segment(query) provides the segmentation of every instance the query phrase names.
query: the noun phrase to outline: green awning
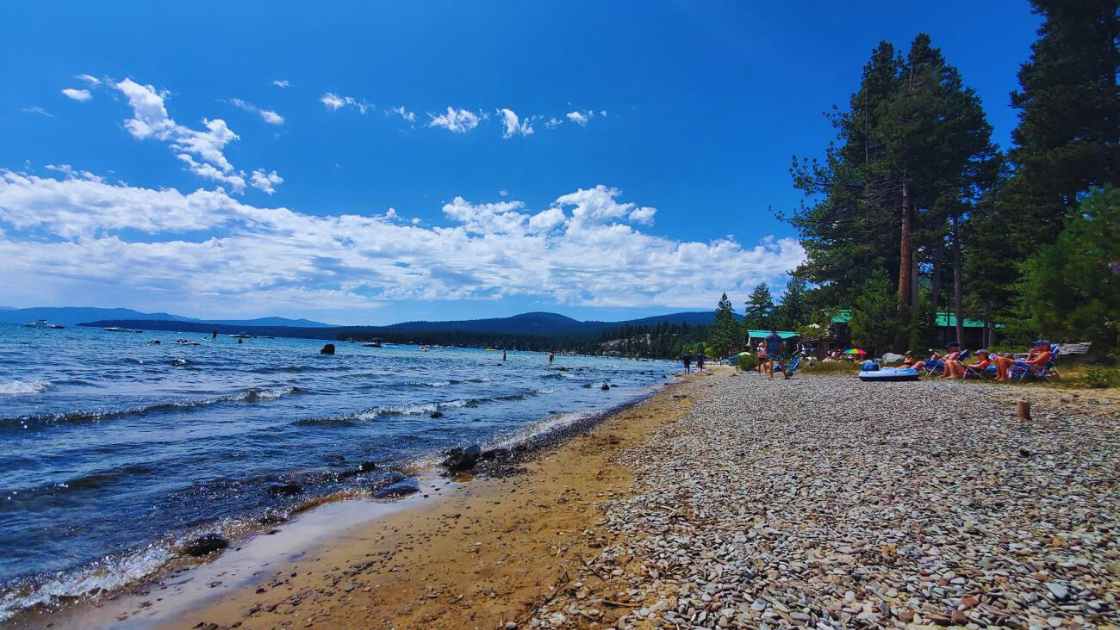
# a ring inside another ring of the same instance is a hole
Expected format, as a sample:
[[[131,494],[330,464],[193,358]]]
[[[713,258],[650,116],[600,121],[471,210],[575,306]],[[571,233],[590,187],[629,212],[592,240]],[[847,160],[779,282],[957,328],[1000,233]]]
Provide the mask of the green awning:
[[[763,339],[767,337],[772,333],[768,330],[748,330],[748,338],[752,339],[756,338]],[[790,331],[777,331],[777,333],[782,340],[799,337],[798,333]]]
[[[935,324],[939,327],[956,327],[956,319],[955,315],[944,313],[938,313]],[[851,310],[845,309],[839,311],[837,315],[832,318],[832,323],[847,323],[851,320],[852,314]],[[963,327],[968,328],[983,328],[985,324],[981,321],[973,320],[965,318],[963,322]]]

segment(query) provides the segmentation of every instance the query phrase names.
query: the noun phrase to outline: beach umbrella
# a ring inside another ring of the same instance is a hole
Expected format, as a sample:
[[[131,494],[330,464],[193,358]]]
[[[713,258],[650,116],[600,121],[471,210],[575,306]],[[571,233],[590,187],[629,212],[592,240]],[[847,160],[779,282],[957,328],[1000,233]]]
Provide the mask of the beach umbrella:
[[[852,355],[864,355],[868,353],[860,349],[856,348],[848,350],[843,354]]]

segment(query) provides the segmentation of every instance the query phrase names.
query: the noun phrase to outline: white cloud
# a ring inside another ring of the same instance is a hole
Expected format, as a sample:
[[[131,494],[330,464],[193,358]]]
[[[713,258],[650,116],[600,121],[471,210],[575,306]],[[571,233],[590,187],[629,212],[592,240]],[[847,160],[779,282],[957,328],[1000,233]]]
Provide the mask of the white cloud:
[[[286,88],[290,86],[290,81],[286,80],[273,80],[272,84],[277,87],[282,88]]]
[[[385,110],[385,115],[396,114],[410,123],[414,123],[416,119],[415,113],[406,109],[404,106],[397,106]]]
[[[36,114],[48,117],[56,117],[40,106],[29,106],[23,108],[21,112]]]
[[[590,120],[595,114],[592,110],[587,110],[586,112],[574,111],[567,113],[565,117],[581,126],[586,126]]]
[[[549,120],[545,122],[545,127],[549,129],[553,129],[563,123],[563,121],[551,116]]]
[[[516,135],[531,135],[534,131],[531,125],[531,119],[527,118],[523,120],[519,119],[518,115],[510,109],[503,108],[496,111],[502,116],[502,120],[504,127],[503,138],[509,139]]]
[[[100,183],[104,183],[104,178],[88,171],[75,169],[71,165],[67,164],[56,165],[52,164],[47,164],[45,169],[60,173],[70,179],[83,179]]]
[[[654,216],[657,212],[656,208],[648,207],[642,207],[634,210],[629,214],[629,220],[632,222],[639,223],[645,225],[652,225]]]
[[[83,102],[90,100],[92,97],[90,90],[82,89],[67,88],[60,91],[62,94],[71,99],[76,101]]]
[[[283,178],[278,175],[275,170],[266,174],[263,169],[257,169],[252,172],[250,180],[251,185],[269,195],[273,195],[275,191],[274,186],[283,183]]]
[[[508,196],[509,195],[509,191],[507,189],[503,189],[499,191],[499,195],[504,198]]]
[[[243,194],[246,184],[244,171],[236,170],[224,154],[224,150],[227,144],[240,138],[222,119],[202,119],[204,130],[196,130],[179,124],[170,117],[165,106],[166,92],[158,92],[153,86],[140,84],[127,78],[115,84],[115,88],[126,96],[133,111],[133,117],[123,123],[125,127],[137,140],[153,139],[168,142],[176,153],[177,158],[185,163],[190,171],[203,178],[228,184],[235,193]]]
[[[88,74],[81,74],[74,77],[85,82],[95,87],[102,85],[102,80]]]
[[[349,96],[341,96],[331,92],[327,92],[319,99],[329,111],[335,111],[348,106],[357,108],[361,114],[366,114],[369,110],[373,108],[373,105],[363,100],[359,100]]]
[[[232,98],[229,102],[240,109],[258,115],[266,122],[270,124],[279,126],[284,124],[284,118],[274,111],[260,108],[239,98]]]
[[[427,126],[430,127],[441,127],[456,133],[463,133],[468,132],[477,127],[480,121],[480,116],[466,109],[456,109],[448,106],[446,114],[438,115],[428,114],[431,119]]]
[[[395,211],[336,215],[311,214],[280,207],[264,208],[244,204],[222,191],[150,189],[103,183],[79,174],[58,179],[0,170],[0,291],[14,300],[31,300],[53,291],[73,302],[107,305],[127,294],[160,309],[188,303],[196,310],[227,310],[232,303],[249,310],[319,309],[367,309],[391,300],[498,299],[508,296],[528,296],[567,305],[709,308],[724,290],[740,302],[759,281],[777,282],[804,260],[804,251],[795,239],[778,239],[745,248],[730,237],[706,242],[680,241],[648,234],[625,222],[643,207],[619,200],[621,193],[605,185],[560,196],[553,206],[533,214],[522,202],[472,203],[458,196],[443,206],[444,224],[429,227],[397,220]]]

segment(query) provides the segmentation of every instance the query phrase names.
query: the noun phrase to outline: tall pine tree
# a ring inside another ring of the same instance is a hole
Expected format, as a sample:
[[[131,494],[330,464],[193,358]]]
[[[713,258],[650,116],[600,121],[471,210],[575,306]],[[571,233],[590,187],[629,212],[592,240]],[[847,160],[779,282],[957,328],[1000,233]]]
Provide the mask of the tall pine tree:
[[[1008,224],[1020,253],[1025,256],[1041,243],[1055,242],[1068,208],[1076,205],[1091,189],[1109,184],[1120,187],[1120,94],[1116,80],[1120,67],[1120,0],[1031,0],[1034,10],[1044,18],[1039,39],[1032,47],[1032,55],[1019,71],[1020,89],[1011,95],[1012,106],[1020,111],[1020,123],[1013,133],[1014,146],[1008,154],[1015,169],[1002,200],[1016,220]]]
[[[709,337],[709,344],[719,357],[725,357],[732,350],[738,348],[739,338],[739,327],[734,315],[734,307],[725,292],[719,302],[715,314],[715,320],[710,330]]]
[[[742,325],[744,331],[755,330],[768,330],[773,323],[774,305],[771,292],[765,283],[759,283],[754,289],[748,299]]]

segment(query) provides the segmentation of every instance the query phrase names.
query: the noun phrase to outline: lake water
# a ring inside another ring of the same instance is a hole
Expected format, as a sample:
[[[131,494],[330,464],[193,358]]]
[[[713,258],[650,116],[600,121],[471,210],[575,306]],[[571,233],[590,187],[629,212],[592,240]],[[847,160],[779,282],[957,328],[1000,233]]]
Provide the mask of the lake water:
[[[503,363],[500,352],[441,348],[422,353],[416,346],[373,348],[337,341],[335,356],[319,355],[323,341],[291,339],[238,339],[166,332],[118,333],[82,328],[48,330],[0,325],[0,621],[29,605],[116,588],[156,570],[174,558],[176,545],[201,532],[220,531],[235,534],[269,514],[282,513],[314,497],[373,486],[389,469],[414,470],[456,445],[509,443],[648,395],[678,369],[672,363],[603,358],[558,356],[551,367],[543,354],[511,352]],[[302,486],[298,496],[274,496],[265,491],[270,485],[293,482]],[[348,476],[362,461],[378,461],[379,470]],[[196,347],[175,344],[180,337],[200,343]]]

